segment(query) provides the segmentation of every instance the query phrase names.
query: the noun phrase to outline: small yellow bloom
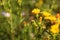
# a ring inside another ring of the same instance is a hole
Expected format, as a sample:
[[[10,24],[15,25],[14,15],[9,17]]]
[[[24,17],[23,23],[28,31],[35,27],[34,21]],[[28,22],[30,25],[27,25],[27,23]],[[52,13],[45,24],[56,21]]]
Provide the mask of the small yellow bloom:
[[[44,17],[44,19],[48,19],[52,21],[56,21],[56,18],[53,16],[46,16],[48,17]]]
[[[32,12],[34,14],[39,14],[40,13],[40,9],[36,8],[37,9],[33,9]]]
[[[54,24],[56,25],[52,25],[50,31],[55,34],[58,33],[59,33],[59,27],[58,29],[59,25],[59,24]]]
[[[44,11],[41,13],[45,16],[51,16],[51,13],[46,11]]]

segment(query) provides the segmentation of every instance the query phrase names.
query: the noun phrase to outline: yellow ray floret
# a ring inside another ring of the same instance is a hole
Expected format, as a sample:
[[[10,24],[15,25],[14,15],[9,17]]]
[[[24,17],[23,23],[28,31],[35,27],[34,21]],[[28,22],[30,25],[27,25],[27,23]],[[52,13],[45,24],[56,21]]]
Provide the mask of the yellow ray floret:
[[[51,16],[51,13],[46,11],[44,11],[41,13],[45,16]]]
[[[34,14],[39,14],[40,13],[40,9],[36,8],[37,9],[33,9],[32,12]]]
[[[56,17],[54,16],[46,16],[48,17],[44,17],[44,19],[48,19],[52,21],[56,21]]]

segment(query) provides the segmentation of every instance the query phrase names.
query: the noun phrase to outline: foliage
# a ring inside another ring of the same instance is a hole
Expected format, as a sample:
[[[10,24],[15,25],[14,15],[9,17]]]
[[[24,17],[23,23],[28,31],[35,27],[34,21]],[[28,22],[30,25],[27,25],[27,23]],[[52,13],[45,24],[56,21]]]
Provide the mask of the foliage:
[[[59,6],[60,2],[59,0],[0,0],[0,40],[60,40],[59,36],[60,38],[60,27],[59,29],[60,25],[60,4]]]

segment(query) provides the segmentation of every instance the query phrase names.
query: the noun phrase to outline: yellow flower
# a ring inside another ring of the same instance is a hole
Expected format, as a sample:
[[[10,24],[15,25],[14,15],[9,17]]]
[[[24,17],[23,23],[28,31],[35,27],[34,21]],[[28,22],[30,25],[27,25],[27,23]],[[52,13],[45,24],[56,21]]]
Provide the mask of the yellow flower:
[[[36,8],[37,9],[33,9],[32,12],[34,14],[39,14],[40,13],[40,9]]]
[[[41,13],[45,16],[51,16],[51,13],[46,11],[44,11]]]
[[[53,16],[48,16],[44,17],[44,19],[48,19],[52,21],[56,21],[56,18]]]
[[[54,24],[56,25],[52,25],[50,31],[55,34],[58,33],[59,33],[59,27],[58,29],[59,25],[59,24]]]

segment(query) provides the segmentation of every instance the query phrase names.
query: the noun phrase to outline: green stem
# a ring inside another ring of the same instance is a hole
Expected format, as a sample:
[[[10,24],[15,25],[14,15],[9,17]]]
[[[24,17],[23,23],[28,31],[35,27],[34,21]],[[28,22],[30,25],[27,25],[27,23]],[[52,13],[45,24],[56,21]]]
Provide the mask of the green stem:
[[[39,15],[37,14],[36,14],[36,15],[37,20]]]
[[[53,35],[53,40],[57,39],[56,38],[56,35]]]
[[[12,13],[11,15],[11,19],[10,17],[11,21],[11,40],[14,40],[13,28],[12,16]]]

